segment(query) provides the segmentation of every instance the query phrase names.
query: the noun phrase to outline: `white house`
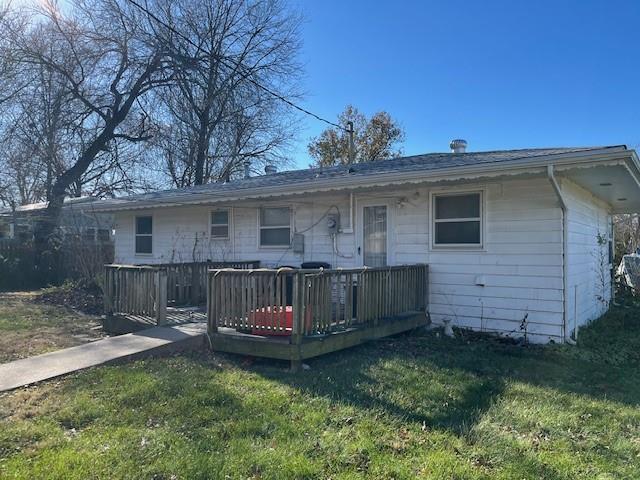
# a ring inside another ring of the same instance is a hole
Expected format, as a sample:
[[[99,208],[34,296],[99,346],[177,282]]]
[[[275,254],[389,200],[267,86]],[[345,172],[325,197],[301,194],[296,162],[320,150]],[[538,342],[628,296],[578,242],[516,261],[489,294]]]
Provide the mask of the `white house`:
[[[112,239],[113,223],[113,214],[93,212],[92,205],[100,199],[96,197],[85,196],[66,198],[63,205],[60,222],[61,231],[66,235],[81,238],[86,241],[104,243],[110,243]],[[48,204],[47,202],[41,202],[17,206],[13,208],[0,208],[0,239],[14,239],[22,242],[31,240],[36,221],[41,217]]]
[[[522,335],[524,327],[531,342],[572,341],[578,328],[606,312],[612,296],[611,277],[612,214],[640,211],[640,166],[636,153],[625,146],[533,149],[465,153],[465,141],[453,141],[451,153],[434,153],[345,166],[274,173],[229,182],[129,196],[93,204],[93,210],[114,212],[116,221],[115,252],[116,263],[142,264],[215,260],[260,260],[264,266],[299,265],[304,262],[326,262],[333,267],[372,266],[428,263],[430,270],[429,314],[435,324],[450,320],[453,325],[509,335]]]

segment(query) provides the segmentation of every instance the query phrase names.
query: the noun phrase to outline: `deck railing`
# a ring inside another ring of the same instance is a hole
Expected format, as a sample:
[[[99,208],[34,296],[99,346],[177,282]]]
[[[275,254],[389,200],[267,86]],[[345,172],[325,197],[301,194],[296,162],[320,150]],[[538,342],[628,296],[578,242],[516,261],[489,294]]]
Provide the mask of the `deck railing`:
[[[167,273],[164,269],[148,266],[116,265],[105,265],[105,273],[103,289],[106,315],[123,314],[142,317],[150,317],[158,325],[166,324],[167,295]]]
[[[213,261],[203,262],[177,263],[157,264],[152,266],[165,269],[167,273],[168,295],[168,303],[172,305],[205,305],[207,298],[207,273],[209,269],[233,268],[234,269],[255,269],[260,267],[260,261],[239,261],[217,262]]]
[[[216,331],[220,327],[228,327],[247,333],[270,335],[290,335],[293,343],[303,336],[320,335],[364,325],[374,326],[402,315],[426,310],[427,305],[428,285],[428,265],[408,265],[390,267],[325,270],[265,269],[248,270],[218,269],[209,271],[208,319],[210,331]]]
[[[428,269],[426,265],[411,265],[381,268],[333,270],[322,270],[316,273],[305,273],[305,288],[302,305],[305,311],[304,335],[329,333],[338,328],[346,328],[358,324],[376,324],[386,318],[391,318],[405,313],[424,310],[427,304]]]
[[[115,264],[105,265],[104,289],[103,290],[106,315],[123,315],[131,317],[140,317],[146,321],[161,325],[166,323],[167,315],[167,306],[185,305],[196,306],[205,304],[207,300],[207,273],[210,268],[257,268],[260,261],[239,261],[235,262],[203,262],[144,265],[121,265]]]

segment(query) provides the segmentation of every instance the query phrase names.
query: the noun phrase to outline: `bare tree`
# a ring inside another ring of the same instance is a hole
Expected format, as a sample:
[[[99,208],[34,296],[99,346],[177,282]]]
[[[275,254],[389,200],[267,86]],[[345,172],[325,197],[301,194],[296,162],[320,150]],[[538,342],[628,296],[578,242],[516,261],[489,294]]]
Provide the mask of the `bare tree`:
[[[291,116],[282,103],[261,86],[275,90],[289,98],[295,97],[293,90],[300,71],[296,58],[299,45],[299,17],[291,12],[281,0],[219,0],[215,2],[204,0],[180,0],[163,3],[162,11],[182,35],[173,37],[171,42],[177,56],[188,60],[176,76],[176,82],[162,92],[165,115],[161,115],[161,133],[157,146],[163,157],[163,169],[170,177],[173,184],[180,187],[227,179],[241,171],[243,162],[250,158],[256,168],[262,163],[283,161],[283,150],[292,136]]]
[[[54,179],[65,169],[65,154],[71,154],[73,139],[74,112],[72,108],[72,97],[61,84],[59,75],[40,64],[23,71],[21,79],[28,82],[28,86],[15,94],[6,102],[0,126],[0,161],[3,167],[0,175],[14,182],[14,203],[24,204],[48,199]]]
[[[150,159],[149,151],[163,153],[163,171],[169,173],[173,184],[182,186],[226,179],[238,174],[245,159],[253,159],[255,168],[262,163],[284,160],[283,152],[291,137],[291,114],[270,91],[292,99],[299,68],[295,60],[298,47],[298,18],[279,0],[221,0],[212,3],[205,0],[155,0],[144,4],[148,11],[128,0],[69,0],[61,8],[55,3],[13,10],[0,15],[0,51],[9,52],[0,62],[0,82],[9,82],[13,88],[0,121],[1,164],[0,175],[0,201],[18,203],[47,199],[48,207],[36,225],[35,238],[40,251],[46,251],[49,239],[54,238],[64,198],[88,193],[103,196],[148,186],[154,179],[140,180],[135,166]]]
[[[121,143],[144,141],[149,138],[143,105],[146,97],[152,89],[171,81],[170,58],[166,47],[148,28],[148,19],[124,0],[100,0],[95,2],[76,0],[70,3],[68,13],[62,13],[57,4],[48,4],[30,17],[30,27],[25,31],[14,29],[9,30],[11,45],[22,65],[52,73],[66,98],[64,107],[72,110],[75,157],[51,178],[46,212],[36,226],[35,240],[43,245],[55,229],[63,201],[103,157],[105,152],[111,152]]]

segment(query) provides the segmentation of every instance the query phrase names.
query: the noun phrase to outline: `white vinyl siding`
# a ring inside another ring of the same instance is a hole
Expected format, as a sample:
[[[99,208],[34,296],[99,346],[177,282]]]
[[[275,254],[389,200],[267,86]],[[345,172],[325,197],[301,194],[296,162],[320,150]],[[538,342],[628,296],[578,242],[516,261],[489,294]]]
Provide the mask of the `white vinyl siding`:
[[[514,179],[484,184],[467,184],[463,192],[482,192],[482,248],[442,249],[432,248],[432,196],[456,193],[456,189],[420,187],[394,187],[385,192],[358,192],[354,202],[356,212],[365,204],[372,205],[385,197],[393,223],[388,230],[389,265],[427,263],[430,267],[430,315],[436,325],[447,318],[456,326],[515,336],[521,336],[520,322],[528,314],[527,336],[532,342],[562,341],[563,289],[562,266],[562,213],[556,196],[546,178],[523,180]],[[286,265],[298,266],[304,261],[324,261],[335,267],[350,268],[362,264],[356,248],[360,245],[357,213],[354,217],[354,233],[339,233],[334,241],[322,217],[337,207],[343,229],[350,224],[349,196],[346,192],[306,195],[291,202],[290,233],[304,232],[305,254],[297,254],[287,246],[260,248],[260,210],[264,207],[282,207],[282,200],[248,201],[233,203],[229,241],[209,241],[211,207],[187,206],[153,210],[154,226],[153,259],[145,258],[144,263],[187,262],[206,260],[260,260],[265,268]],[[143,263],[133,256],[133,212],[117,213],[116,262]],[[588,225],[601,214],[603,226],[606,212],[598,207],[598,214],[589,214],[580,221]],[[601,310],[594,304],[584,305],[584,318],[596,316]],[[574,214],[570,234],[577,228],[578,215]],[[585,197],[583,208],[592,209],[589,198]],[[578,254],[573,261],[581,262]]]
[[[425,193],[431,195],[454,193],[448,188],[414,191],[406,196],[410,201],[396,211],[395,236],[396,264],[423,262],[430,265],[430,315],[435,324],[440,324],[446,319],[456,326],[513,336],[521,336],[520,323],[527,314],[527,333],[529,341],[536,342],[560,341],[562,337],[562,214],[547,178],[528,180],[512,180],[476,186],[475,191],[483,191],[483,249],[428,249],[432,241],[432,221],[425,212]],[[464,191],[474,191],[473,184]]]
[[[610,231],[611,216],[607,205],[594,199],[590,193],[569,181],[563,179],[561,186],[567,202],[568,237],[567,242],[568,270],[568,311],[567,326],[569,331],[573,332],[574,325],[582,326],[599,317],[608,309],[611,298],[611,275],[608,242],[602,245],[598,243],[598,234],[607,238]]]

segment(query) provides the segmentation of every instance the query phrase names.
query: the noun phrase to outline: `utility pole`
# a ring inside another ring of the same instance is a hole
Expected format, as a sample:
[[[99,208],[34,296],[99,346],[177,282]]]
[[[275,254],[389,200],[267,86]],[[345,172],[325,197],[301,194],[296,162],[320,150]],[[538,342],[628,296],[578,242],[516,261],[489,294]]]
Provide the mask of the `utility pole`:
[[[350,164],[355,163],[355,159],[354,140],[354,125],[352,121],[348,121],[347,124],[347,130],[349,134],[349,162]]]

